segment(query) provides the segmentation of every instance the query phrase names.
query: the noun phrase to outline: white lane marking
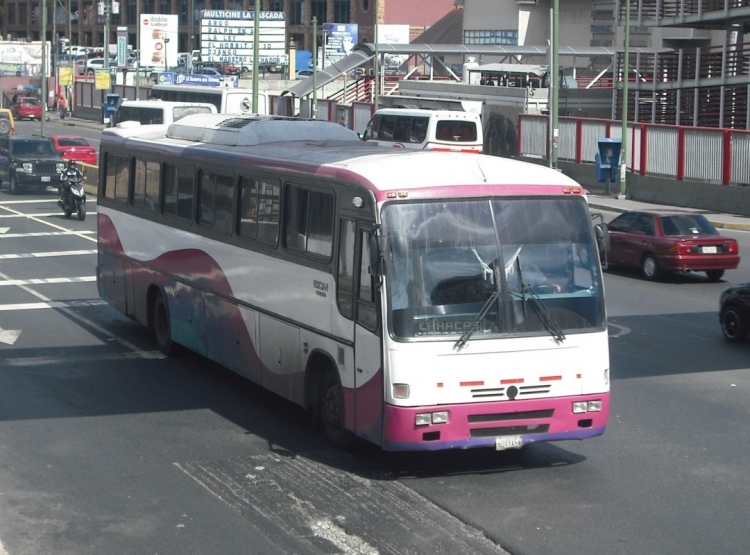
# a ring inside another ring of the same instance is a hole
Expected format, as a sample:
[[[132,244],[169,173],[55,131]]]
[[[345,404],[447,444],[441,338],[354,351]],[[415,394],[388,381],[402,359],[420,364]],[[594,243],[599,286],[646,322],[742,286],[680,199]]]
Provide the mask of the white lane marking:
[[[6,550],[1,541],[0,542],[0,555],[9,555],[9,554]]]
[[[20,233],[4,234],[0,235],[0,239],[21,238],[55,236],[62,236],[75,235],[79,236],[86,235],[92,235],[95,231],[84,231],[64,230],[66,231],[46,232]]]
[[[59,212],[44,213],[24,214],[23,213],[17,214],[0,214],[0,219],[9,219],[14,218],[12,219],[28,218],[32,216],[35,217],[48,217],[46,218],[52,217],[59,216],[63,213]]]
[[[2,227],[4,228],[0,228],[0,234],[4,234],[8,232],[10,228],[8,227]],[[2,217],[1,215],[0,217]]]
[[[29,220],[34,221],[66,233],[66,234],[70,233],[93,242],[97,242],[97,238],[86,236],[94,233],[90,231],[81,231],[77,232],[53,223],[47,220],[32,215],[28,215],[13,209],[4,204],[0,204],[0,208],[1,208],[13,214],[27,216]]]
[[[113,361],[125,359],[129,359],[142,358],[156,360],[168,358],[159,351],[145,351],[141,353],[132,352],[86,356],[75,356],[76,362],[96,362]],[[2,361],[5,367],[19,368],[32,366],[36,367],[44,365],[55,365],[70,359],[58,357],[20,357],[18,358],[8,358]]]
[[[0,207],[3,207],[7,205],[38,204],[45,203],[56,203],[58,199],[55,197],[50,197],[46,199],[39,199],[17,200],[0,201]],[[87,203],[96,203],[96,197],[89,199],[87,194]]]
[[[26,259],[41,258],[63,256],[74,256],[96,254],[97,250],[75,250],[73,251],[58,251],[34,253],[14,254],[0,254],[0,260],[21,259]]]
[[[631,332],[631,329],[625,326],[619,325],[609,321],[608,320],[607,324],[610,329],[609,338],[618,338],[627,335]],[[612,333],[613,330],[610,328],[615,328],[619,330],[615,333]]]
[[[83,277],[60,278],[47,278],[41,279],[41,278],[21,280],[14,280],[0,281],[0,286],[36,285],[56,284],[67,283],[75,283],[92,282],[96,281],[96,276],[81,276]]]
[[[21,303],[0,305],[0,312],[9,311],[34,310],[47,309],[68,309],[84,307],[102,306],[106,304],[105,300],[95,299],[94,300],[84,301],[64,302],[66,301],[47,301],[32,303]]]
[[[13,345],[20,335],[23,330],[5,330],[0,327],[0,342],[10,345]]]
[[[40,303],[30,303],[0,306],[0,311],[5,310],[17,310],[40,309],[55,308],[64,312],[66,316],[82,325],[93,329],[102,335],[118,343],[143,358],[152,358],[149,351],[145,351],[134,344],[116,335],[92,321],[84,317],[77,314],[72,308],[84,306],[97,306],[107,304],[101,300],[64,302],[54,301],[35,290],[25,285],[18,285],[18,287],[40,300]],[[10,281],[10,277],[0,271],[0,280]]]

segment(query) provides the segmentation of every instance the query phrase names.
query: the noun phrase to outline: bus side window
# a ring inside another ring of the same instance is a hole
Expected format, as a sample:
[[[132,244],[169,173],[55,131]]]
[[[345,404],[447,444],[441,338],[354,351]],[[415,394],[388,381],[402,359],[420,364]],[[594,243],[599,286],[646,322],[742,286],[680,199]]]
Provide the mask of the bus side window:
[[[140,207],[156,213],[158,207],[159,184],[161,171],[159,163],[151,161],[139,160],[135,160],[134,183],[133,199],[132,200],[134,206]]]
[[[355,251],[356,225],[354,221],[348,220],[341,220],[340,227],[339,244],[337,290],[337,301],[340,313],[351,320],[353,316],[354,259]]]
[[[357,322],[367,329],[374,331],[376,330],[377,324],[376,283],[375,279],[370,270],[370,251],[369,246],[371,234],[362,230],[360,237],[360,250],[359,287],[357,299]]]
[[[104,196],[115,201],[123,204],[127,203],[129,179],[129,169],[128,158],[126,157],[107,154],[105,158],[105,187]]]

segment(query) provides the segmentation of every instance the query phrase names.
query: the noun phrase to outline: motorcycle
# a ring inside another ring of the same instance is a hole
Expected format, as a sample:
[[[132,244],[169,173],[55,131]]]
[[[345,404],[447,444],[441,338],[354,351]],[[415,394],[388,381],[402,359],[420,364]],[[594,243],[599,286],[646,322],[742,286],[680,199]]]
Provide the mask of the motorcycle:
[[[86,193],[83,186],[84,176],[79,171],[76,175],[70,176],[63,180],[61,176],[62,194],[58,204],[64,212],[66,218],[70,218],[73,213],[76,213],[79,221],[84,221],[86,214]]]

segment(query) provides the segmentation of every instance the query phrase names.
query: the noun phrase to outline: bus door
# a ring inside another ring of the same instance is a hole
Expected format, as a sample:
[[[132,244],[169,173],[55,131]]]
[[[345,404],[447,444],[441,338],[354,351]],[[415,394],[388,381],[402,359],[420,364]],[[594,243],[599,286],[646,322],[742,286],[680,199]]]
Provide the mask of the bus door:
[[[357,287],[355,293],[355,344],[354,348],[355,372],[355,399],[356,431],[359,435],[379,444],[381,435],[384,392],[383,391],[383,368],[379,310],[379,293],[378,280],[370,271],[370,262],[369,243],[374,222],[359,220],[357,227]]]

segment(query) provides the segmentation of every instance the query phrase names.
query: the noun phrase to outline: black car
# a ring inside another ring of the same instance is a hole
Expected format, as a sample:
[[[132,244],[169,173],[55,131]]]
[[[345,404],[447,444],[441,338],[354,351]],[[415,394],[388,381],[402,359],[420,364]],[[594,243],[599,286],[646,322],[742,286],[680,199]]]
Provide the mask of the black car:
[[[747,340],[750,332],[750,283],[748,283],[724,289],[720,297],[720,324],[725,337],[730,341],[737,342],[743,342]]]
[[[0,136],[0,188],[6,181],[9,185],[11,194],[17,194],[21,189],[30,188],[37,188],[41,189],[51,186],[57,187],[59,183],[59,176],[65,168],[65,162],[58,154],[52,142],[49,138],[34,136]]]

